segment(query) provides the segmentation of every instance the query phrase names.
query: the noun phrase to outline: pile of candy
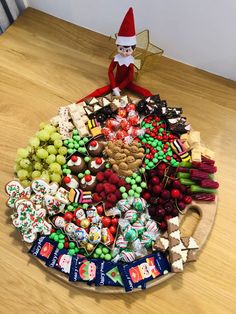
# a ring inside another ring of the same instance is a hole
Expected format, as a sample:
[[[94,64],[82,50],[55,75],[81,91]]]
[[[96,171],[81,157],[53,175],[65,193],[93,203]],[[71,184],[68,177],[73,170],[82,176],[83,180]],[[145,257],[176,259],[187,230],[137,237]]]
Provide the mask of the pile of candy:
[[[158,95],[142,99],[132,99],[126,96],[117,98],[108,95],[104,97],[88,99],[81,103],[60,108],[57,116],[51,119],[50,123],[41,123],[39,132],[29,142],[29,147],[18,149],[15,168],[16,178],[5,186],[8,197],[7,205],[13,209],[12,220],[25,242],[32,244],[30,252],[45,262],[48,267],[52,267],[68,275],[70,281],[80,281],[98,286],[102,285],[123,287],[128,292],[137,287],[145,288],[146,283],[155,278],[171,272],[183,272],[183,264],[196,259],[197,243],[192,237],[181,237],[179,229],[179,214],[184,214],[186,206],[194,201],[214,202],[217,189],[219,185],[214,179],[215,168],[214,153],[202,145],[199,132],[192,130],[185,117],[181,117],[182,109],[168,107],[166,101],[162,101]]]

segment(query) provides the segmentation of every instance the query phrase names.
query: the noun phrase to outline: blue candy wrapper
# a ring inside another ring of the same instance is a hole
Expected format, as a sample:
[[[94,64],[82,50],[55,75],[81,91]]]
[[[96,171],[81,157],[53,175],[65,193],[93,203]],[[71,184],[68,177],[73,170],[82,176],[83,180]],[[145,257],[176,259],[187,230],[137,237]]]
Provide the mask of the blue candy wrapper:
[[[56,248],[56,249],[49,259],[46,263],[47,266],[53,268],[62,272],[68,274],[70,273],[72,258],[72,256],[68,254],[67,255],[68,250],[63,248],[64,249],[60,249]]]
[[[78,255],[74,255],[72,258],[71,268],[69,276],[69,281],[74,281],[72,282],[79,281],[83,281],[88,283],[89,284],[95,283],[98,270],[99,270],[101,262],[99,260],[95,260],[93,259],[89,260]]]
[[[100,267],[97,272],[96,281],[95,285],[98,286],[102,285],[109,286],[123,286],[123,284],[121,276],[119,271],[118,264],[113,262],[102,261],[100,265]]]
[[[45,262],[47,262],[53,254],[55,251],[57,247],[57,243],[46,236],[41,236],[35,241],[29,251],[29,253],[37,257]]]
[[[141,286],[144,290],[146,283],[162,275],[167,274],[170,270],[170,266],[168,261],[165,255],[160,252],[156,252],[158,253],[148,255],[138,260],[136,260],[128,264],[122,264],[124,265],[119,264],[118,267],[120,272],[124,287],[126,292],[131,291],[135,288]]]

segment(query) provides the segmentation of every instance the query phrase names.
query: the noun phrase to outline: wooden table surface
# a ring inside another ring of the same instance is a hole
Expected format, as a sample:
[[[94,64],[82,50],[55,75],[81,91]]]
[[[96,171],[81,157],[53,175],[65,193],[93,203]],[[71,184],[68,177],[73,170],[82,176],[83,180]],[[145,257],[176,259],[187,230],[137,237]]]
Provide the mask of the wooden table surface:
[[[197,262],[186,267],[184,273],[174,276],[171,280],[149,290],[132,294],[112,295],[102,295],[76,289],[55,279],[30,256],[25,254],[24,247],[9,219],[11,212],[5,205],[6,197],[4,193],[4,185],[13,177],[13,164],[17,148],[26,146],[30,136],[37,131],[39,123],[47,120],[56,114],[58,106],[70,103],[107,83],[108,56],[114,47],[107,37],[73,25],[32,9],[28,9],[0,38],[0,116],[1,156],[0,175],[1,185],[0,240],[1,244],[0,259],[1,263],[0,272],[0,313],[162,313],[236,313],[235,297],[236,267],[236,208],[235,204],[236,176],[235,140],[236,130],[236,83],[163,57],[156,57],[148,61],[143,74],[138,83],[148,88],[154,93],[160,93],[161,97],[168,100],[169,105],[181,105],[193,128],[201,131],[202,138],[207,146],[216,152],[216,158],[218,169],[218,179],[220,183],[218,211],[214,227],[206,245]]]

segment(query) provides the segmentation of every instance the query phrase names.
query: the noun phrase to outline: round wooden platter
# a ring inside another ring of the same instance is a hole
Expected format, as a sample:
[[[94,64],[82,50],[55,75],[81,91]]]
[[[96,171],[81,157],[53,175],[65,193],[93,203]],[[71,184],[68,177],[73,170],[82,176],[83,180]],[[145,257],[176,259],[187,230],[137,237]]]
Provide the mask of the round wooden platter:
[[[200,218],[198,223],[194,229],[192,236],[197,242],[199,246],[199,250],[197,250],[195,254],[198,255],[202,250],[213,227],[214,222],[217,210],[217,199],[213,202],[208,203],[206,202],[194,202],[186,207],[184,213],[180,215],[180,229],[181,231],[181,226],[184,222],[186,216],[185,214],[189,211],[193,212],[197,212]],[[70,285],[80,288],[80,289],[92,291],[98,293],[106,293],[104,294],[113,293],[125,293],[124,287],[102,286],[94,287],[96,286],[90,286],[85,283],[81,282],[70,282],[67,275],[63,273],[52,268],[45,266],[44,262],[35,257],[38,262],[44,266],[47,271],[48,271],[54,276]],[[167,280],[171,279],[177,273],[168,273],[168,274],[158,277],[154,279],[146,284],[146,289],[156,286]],[[136,288],[131,292],[137,292],[141,290],[141,288]],[[30,247],[28,244],[27,246],[28,250]],[[183,270],[186,271],[186,269]]]

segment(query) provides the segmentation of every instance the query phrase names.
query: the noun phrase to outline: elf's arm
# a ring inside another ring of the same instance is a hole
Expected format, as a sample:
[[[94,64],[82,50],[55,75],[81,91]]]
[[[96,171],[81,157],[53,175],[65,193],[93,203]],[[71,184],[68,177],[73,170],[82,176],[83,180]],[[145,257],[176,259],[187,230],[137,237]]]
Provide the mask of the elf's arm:
[[[124,89],[129,83],[133,81],[134,73],[134,65],[131,63],[129,66],[129,71],[127,76],[118,86],[120,90]]]
[[[116,62],[114,60],[114,58],[110,64],[108,71],[108,75],[111,87],[112,87],[112,89],[116,88],[117,86],[115,79],[114,73],[113,72],[116,66]]]

